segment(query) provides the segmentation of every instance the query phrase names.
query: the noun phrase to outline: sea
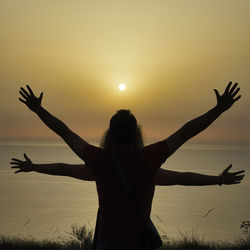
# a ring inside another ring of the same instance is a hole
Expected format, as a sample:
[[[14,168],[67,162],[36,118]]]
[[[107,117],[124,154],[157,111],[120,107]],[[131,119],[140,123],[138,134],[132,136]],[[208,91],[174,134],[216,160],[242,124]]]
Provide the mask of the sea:
[[[70,237],[72,225],[85,226],[92,231],[95,226],[98,203],[95,183],[76,179],[70,177],[54,176],[32,172],[15,174],[9,163],[12,158],[23,159],[23,153],[27,154],[34,163],[59,163],[84,164],[64,143],[40,142],[22,142],[0,142],[0,235],[13,236],[24,238],[61,240]],[[245,177],[242,183],[234,185],[212,186],[162,186],[156,187],[152,208],[151,217],[162,237],[167,240],[194,236],[206,241],[233,241],[244,236],[244,228],[240,228],[243,221],[250,221],[250,145],[218,145],[188,144],[183,146],[165,162],[162,168],[185,172],[193,172],[211,175],[219,175],[229,164],[233,165],[231,171],[245,170]]]

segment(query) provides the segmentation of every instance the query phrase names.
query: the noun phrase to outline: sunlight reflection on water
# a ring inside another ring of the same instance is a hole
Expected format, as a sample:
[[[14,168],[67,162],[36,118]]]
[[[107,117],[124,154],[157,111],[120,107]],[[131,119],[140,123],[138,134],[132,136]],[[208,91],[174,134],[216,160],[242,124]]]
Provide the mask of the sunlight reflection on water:
[[[24,151],[29,155],[34,162],[47,163],[57,162],[76,163],[82,163],[64,144],[43,144],[35,143],[17,144],[13,143],[5,144],[1,143],[0,150],[0,233],[9,235],[28,236],[36,238],[56,238],[64,235],[70,231],[70,226],[75,223],[80,224],[85,224],[90,228],[94,228],[97,208],[97,197],[94,183],[86,182],[66,177],[49,176],[36,173],[22,173],[15,176],[8,163],[12,157],[21,158]],[[176,186],[168,187],[157,187],[156,189],[152,212],[152,218],[162,235],[167,234],[168,237],[179,237],[180,233],[187,234],[196,234],[206,239],[223,240],[232,240],[241,234],[240,227],[241,222],[250,219],[250,208],[249,189],[250,185],[249,168],[249,154],[250,148],[246,146],[237,146],[187,145],[181,149],[166,162],[163,167],[179,171],[194,171],[207,174],[216,175],[232,162],[234,171],[246,169],[246,178],[242,184],[233,186],[187,187]],[[211,210],[205,218],[204,215]]]

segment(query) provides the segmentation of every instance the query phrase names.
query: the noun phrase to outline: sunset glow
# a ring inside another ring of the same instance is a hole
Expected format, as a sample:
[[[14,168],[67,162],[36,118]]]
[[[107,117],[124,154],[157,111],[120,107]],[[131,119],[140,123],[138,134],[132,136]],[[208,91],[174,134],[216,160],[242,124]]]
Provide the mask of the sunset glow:
[[[12,1],[2,0],[0,4],[0,26],[1,70],[0,79],[2,84],[0,113],[1,121],[0,139],[29,138],[58,138],[35,118],[17,98],[19,88],[29,83],[36,94],[44,92],[43,104],[49,111],[63,120],[70,127],[87,139],[99,139],[104,131],[110,118],[117,109],[128,108],[135,114],[145,133],[145,138],[154,140],[165,138],[189,120],[207,111],[214,106],[216,101],[213,89],[223,90],[229,81],[238,81],[241,88],[242,99],[227,114],[222,116],[216,123],[196,138],[193,142],[250,144],[250,121],[248,109],[250,105],[249,71],[250,57],[249,47],[250,35],[250,1],[145,1],[142,6],[141,1],[77,1],[73,4],[69,1]],[[120,83],[129,83],[129,88],[123,85]]]

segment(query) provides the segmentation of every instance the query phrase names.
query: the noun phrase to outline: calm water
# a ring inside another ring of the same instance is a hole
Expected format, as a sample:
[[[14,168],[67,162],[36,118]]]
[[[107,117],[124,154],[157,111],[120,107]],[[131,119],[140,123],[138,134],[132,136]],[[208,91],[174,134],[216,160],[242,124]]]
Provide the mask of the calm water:
[[[61,144],[43,144],[1,143],[0,148],[0,233],[10,235],[55,239],[59,237],[66,237],[72,224],[86,224],[90,229],[94,228],[97,206],[97,197],[94,183],[82,181],[73,178],[52,176],[35,173],[28,173],[14,174],[9,165],[10,158],[15,157],[20,159],[25,151],[35,163],[50,163],[55,162],[82,163],[67,147]],[[250,146],[218,146],[188,145],[183,147],[171,157],[162,167],[179,171],[191,171],[214,175],[218,174],[228,165],[232,162],[234,171],[246,169],[246,179],[239,185],[226,186],[186,187],[182,186],[160,187],[156,188],[152,212],[152,218],[162,235],[166,235],[170,238],[178,238],[181,234],[188,235],[196,234],[208,240],[233,240],[243,234],[240,228],[241,221],[250,220]],[[210,209],[209,215],[205,216]]]

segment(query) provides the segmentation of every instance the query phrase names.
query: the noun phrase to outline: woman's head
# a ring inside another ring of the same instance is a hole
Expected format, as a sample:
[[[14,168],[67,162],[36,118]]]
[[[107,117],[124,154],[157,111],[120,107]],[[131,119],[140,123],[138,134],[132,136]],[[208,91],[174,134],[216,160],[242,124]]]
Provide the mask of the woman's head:
[[[111,149],[113,144],[118,145],[127,145],[132,146],[135,148],[139,148],[143,147],[143,143],[141,131],[138,125],[135,116],[129,111],[131,110],[118,110],[115,115],[114,114],[110,120],[109,128],[106,132],[103,138],[101,145],[102,148],[107,149]]]

